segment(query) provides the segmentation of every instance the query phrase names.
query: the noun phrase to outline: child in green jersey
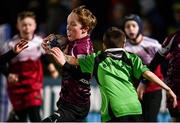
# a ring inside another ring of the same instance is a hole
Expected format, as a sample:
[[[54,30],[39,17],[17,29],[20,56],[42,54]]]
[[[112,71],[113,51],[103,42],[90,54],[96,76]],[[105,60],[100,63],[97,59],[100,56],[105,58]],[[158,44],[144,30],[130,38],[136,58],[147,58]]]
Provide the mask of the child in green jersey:
[[[82,72],[87,73],[93,73],[95,76],[99,85],[100,90],[102,99],[101,112],[101,117],[102,121],[108,121],[112,122],[117,121],[130,122],[137,121],[135,122],[141,121],[142,108],[138,98],[138,95],[135,88],[133,84],[135,79],[140,79],[142,75],[145,78],[158,84],[169,93],[173,100],[173,106],[175,107],[177,104],[176,96],[168,86],[164,83],[153,73],[144,65],[143,66],[141,59],[137,55],[124,51],[124,45],[126,41],[124,32],[119,29],[115,27],[110,27],[105,33],[103,37],[103,47],[104,51],[100,51],[84,57],[77,59],[71,56],[67,56],[63,54],[61,50],[57,48],[52,48],[50,51],[52,55],[58,63],[69,70],[73,70],[73,65],[80,65]],[[73,74],[77,74],[74,71]]]

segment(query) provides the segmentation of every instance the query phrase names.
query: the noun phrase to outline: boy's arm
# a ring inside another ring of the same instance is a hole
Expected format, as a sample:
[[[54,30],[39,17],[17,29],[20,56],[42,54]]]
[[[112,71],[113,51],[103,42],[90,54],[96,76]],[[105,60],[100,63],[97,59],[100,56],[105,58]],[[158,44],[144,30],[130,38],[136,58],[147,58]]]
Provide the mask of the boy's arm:
[[[46,66],[47,64],[47,68],[52,78],[53,77],[55,80],[59,75],[59,73],[54,64],[52,58],[49,54],[45,54],[41,56],[41,59]]]
[[[151,81],[157,84],[162,87],[162,88],[166,90],[166,91],[173,99],[173,107],[175,108],[177,105],[177,100],[176,96],[172,90],[161,80],[152,72],[150,71],[146,71],[143,73],[143,77],[150,81]]]
[[[12,51],[14,50],[9,50],[8,52],[0,56],[0,65],[3,65],[9,61],[18,54]]]
[[[12,50],[10,50],[6,53],[0,56],[0,65],[2,65],[6,63],[11,60],[11,59],[17,55],[23,50],[28,47],[27,44],[28,42],[25,40],[21,39],[15,46]]]
[[[50,48],[50,53],[54,58],[56,62],[62,66],[67,62],[72,65],[78,65],[78,59],[72,56],[66,55],[59,49],[59,48],[55,47],[51,49]]]
[[[165,59],[165,57],[163,57],[163,56],[158,53],[160,52],[157,52],[154,57],[149,66],[149,69],[152,71],[154,71],[158,65],[162,63]]]

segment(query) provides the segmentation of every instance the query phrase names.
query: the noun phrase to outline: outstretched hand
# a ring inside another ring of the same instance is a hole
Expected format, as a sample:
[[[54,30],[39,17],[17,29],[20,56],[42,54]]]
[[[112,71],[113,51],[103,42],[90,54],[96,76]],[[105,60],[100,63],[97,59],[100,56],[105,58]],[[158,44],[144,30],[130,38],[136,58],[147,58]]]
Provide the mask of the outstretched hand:
[[[23,50],[28,47],[27,43],[28,45],[28,41],[23,39],[21,39],[15,46],[13,50],[15,53],[19,53]]]
[[[51,34],[49,35],[43,39],[43,41],[41,45],[43,49],[44,49],[46,53],[49,53],[50,51],[49,44],[50,42],[54,36],[54,34]]]

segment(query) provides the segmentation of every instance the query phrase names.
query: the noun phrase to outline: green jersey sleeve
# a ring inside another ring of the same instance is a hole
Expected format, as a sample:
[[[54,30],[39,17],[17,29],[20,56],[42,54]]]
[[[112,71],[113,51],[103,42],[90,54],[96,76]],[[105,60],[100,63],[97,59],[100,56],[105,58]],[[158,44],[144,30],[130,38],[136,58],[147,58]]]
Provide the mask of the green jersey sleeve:
[[[97,54],[93,53],[92,54],[85,56],[84,56],[80,58],[78,58],[78,61],[82,72],[92,73],[93,72],[94,64],[95,59],[96,55]]]
[[[134,75],[138,80],[144,72],[149,70],[147,66],[143,64],[141,59],[136,55],[135,56],[133,60],[133,71]]]

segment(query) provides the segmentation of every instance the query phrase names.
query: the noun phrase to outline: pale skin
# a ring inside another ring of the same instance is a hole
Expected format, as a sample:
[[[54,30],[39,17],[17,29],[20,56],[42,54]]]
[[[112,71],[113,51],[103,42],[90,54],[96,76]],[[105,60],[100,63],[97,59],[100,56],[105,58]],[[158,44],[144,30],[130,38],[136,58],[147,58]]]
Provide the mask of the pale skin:
[[[13,49],[13,52],[18,54],[19,53],[28,47],[28,41],[27,41],[23,39],[21,39],[15,46]]]
[[[176,96],[172,90],[161,80],[152,72],[150,71],[145,71],[142,75],[144,78],[157,84],[165,90],[166,90],[167,94],[169,94],[169,95],[172,99],[173,100],[173,104],[172,104],[174,108],[177,106],[177,100]],[[75,57],[64,55],[64,54],[59,48],[55,47],[51,49],[50,48],[50,53],[54,58],[56,62],[62,66],[67,62],[73,65],[78,65],[78,59],[75,58]],[[140,97],[141,99],[142,95],[140,95],[139,91],[142,91],[140,90],[137,91],[139,97]],[[138,86],[141,86],[141,82],[140,85]]]

